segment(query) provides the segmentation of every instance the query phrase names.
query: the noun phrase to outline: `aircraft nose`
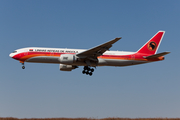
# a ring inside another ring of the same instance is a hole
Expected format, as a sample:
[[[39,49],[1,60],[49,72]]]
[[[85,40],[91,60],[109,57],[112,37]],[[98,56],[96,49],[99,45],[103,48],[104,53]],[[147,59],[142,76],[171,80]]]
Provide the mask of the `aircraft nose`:
[[[9,55],[12,59],[13,55],[11,52]]]

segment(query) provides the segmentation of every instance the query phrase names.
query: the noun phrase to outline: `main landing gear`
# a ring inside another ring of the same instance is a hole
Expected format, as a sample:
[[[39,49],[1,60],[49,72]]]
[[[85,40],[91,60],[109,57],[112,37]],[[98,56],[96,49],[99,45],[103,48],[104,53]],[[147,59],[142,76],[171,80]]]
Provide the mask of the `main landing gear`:
[[[84,70],[82,72],[83,74],[90,75],[91,77],[92,73],[93,75],[94,69],[89,67],[90,66],[84,66]]]

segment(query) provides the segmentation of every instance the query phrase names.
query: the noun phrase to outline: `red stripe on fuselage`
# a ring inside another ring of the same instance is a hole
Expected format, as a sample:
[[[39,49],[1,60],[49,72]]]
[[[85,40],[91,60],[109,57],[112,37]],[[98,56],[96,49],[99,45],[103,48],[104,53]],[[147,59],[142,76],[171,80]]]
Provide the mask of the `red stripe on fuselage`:
[[[14,58],[14,59],[22,61],[25,61],[30,58],[34,57],[43,56],[47,56],[60,57],[61,54],[66,54],[64,53],[59,53],[45,52],[22,52],[24,53],[20,53],[12,57]]]
[[[163,58],[161,58],[147,59],[143,58],[150,55],[146,54],[143,54],[135,53],[136,54],[126,55],[103,55],[97,58],[105,59],[109,59],[124,60],[129,60],[144,61],[156,61],[163,60]]]
[[[123,60],[130,60],[145,61],[156,61],[163,60],[163,58],[162,57],[151,59],[146,59],[143,57],[148,56],[149,56],[149,54],[135,53],[136,54],[126,55],[103,55],[98,57],[98,58],[105,59]],[[58,53],[54,52],[56,53],[50,52],[24,52],[13,56],[14,59],[25,62],[27,59],[35,57],[44,56],[60,57],[61,54],[76,54],[74,53]]]

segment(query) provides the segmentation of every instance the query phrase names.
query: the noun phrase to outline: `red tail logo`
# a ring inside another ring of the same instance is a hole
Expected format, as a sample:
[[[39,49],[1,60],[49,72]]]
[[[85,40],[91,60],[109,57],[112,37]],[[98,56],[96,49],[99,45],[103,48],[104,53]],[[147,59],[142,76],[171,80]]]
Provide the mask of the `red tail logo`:
[[[142,53],[151,54],[155,54],[157,51],[162,39],[165,32],[166,31],[160,31],[156,34],[146,43],[136,52],[138,53]]]
[[[147,45],[149,50],[152,51],[156,50],[157,46],[156,43],[152,41],[153,42],[149,42],[148,45]]]

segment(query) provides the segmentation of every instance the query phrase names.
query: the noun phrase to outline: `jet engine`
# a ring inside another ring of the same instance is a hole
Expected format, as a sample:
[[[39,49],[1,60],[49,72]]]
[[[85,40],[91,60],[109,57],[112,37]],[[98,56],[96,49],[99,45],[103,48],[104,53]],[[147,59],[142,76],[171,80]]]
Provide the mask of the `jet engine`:
[[[71,64],[75,62],[76,62],[77,58],[75,55],[69,54],[62,54],[60,57],[60,63],[65,64]]]
[[[72,70],[77,68],[77,66],[70,65],[60,64],[60,70],[63,71],[72,71]]]

